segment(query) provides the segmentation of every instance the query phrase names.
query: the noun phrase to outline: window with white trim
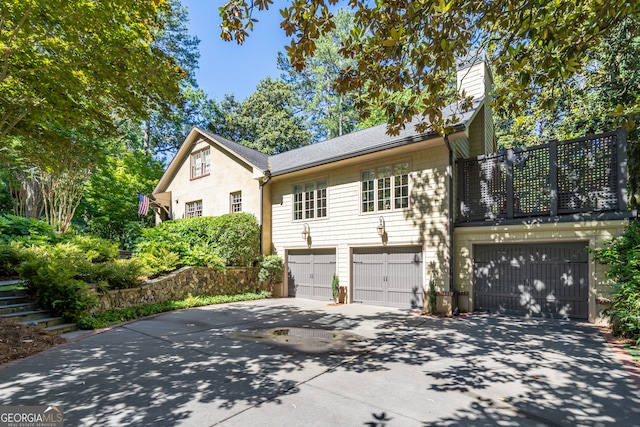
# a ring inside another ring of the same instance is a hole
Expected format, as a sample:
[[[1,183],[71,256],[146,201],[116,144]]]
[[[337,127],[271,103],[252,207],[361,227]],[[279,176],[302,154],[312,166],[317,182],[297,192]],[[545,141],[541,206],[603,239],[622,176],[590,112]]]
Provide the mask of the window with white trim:
[[[239,192],[235,192],[230,194],[230,199],[231,207],[230,211],[233,213],[242,212],[242,194],[240,190]]]
[[[198,200],[198,201],[189,202],[185,204],[185,217],[188,218],[201,217],[202,215],[202,200]]]
[[[298,220],[319,218],[323,218],[327,216],[328,205],[327,190],[327,180],[317,180],[317,181],[294,185],[293,192],[293,219]]]
[[[191,154],[191,177],[192,179],[207,175],[210,173],[210,151],[209,147]]]
[[[381,212],[394,209],[401,209],[408,208],[409,204],[409,186],[408,184],[409,162],[403,162],[392,165],[384,166],[373,169],[362,171],[361,176],[361,210],[363,213],[370,212]]]

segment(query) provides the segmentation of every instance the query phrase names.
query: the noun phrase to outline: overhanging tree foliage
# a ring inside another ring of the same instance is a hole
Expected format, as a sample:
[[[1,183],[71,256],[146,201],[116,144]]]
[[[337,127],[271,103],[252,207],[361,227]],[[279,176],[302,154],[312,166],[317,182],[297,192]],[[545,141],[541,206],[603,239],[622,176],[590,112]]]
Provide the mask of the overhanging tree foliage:
[[[71,2],[64,0],[5,0],[0,7],[0,139],[13,135],[23,135],[38,143],[40,150],[54,151],[60,139],[59,129],[71,129],[86,136],[113,134],[121,117],[140,118],[147,116],[148,105],[167,106],[178,97],[178,83],[185,75],[172,56],[159,45],[154,44],[155,34],[163,28],[167,16],[171,15],[170,3],[160,0],[144,0],[131,2],[126,0],[100,1],[80,0]]]
[[[194,126],[205,127],[212,119],[212,113],[214,109],[213,101],[208,99],[203,90],[199,89],[195,77],[195,72],[198,67],[199,54],[198,49],[199,40],[188,33],[188,14],[186,8],[180,4],[180,0],[167,0],[171,7],[163,12],[165,24],[161,31],[156,32],[153,45],[174,59],[176,63],[184,72],[185,78],[179,83],[180,95],[178,101],[167,105],[151,105],[149,118],[145,120],[142,126],[142,144],[139,148],[148,153],[161,154],[175,154],[184,140],[190,129]]]
[[[521,98],[532,98],[544,88],[560,84],[584,68],[588,60],[588,52],[608,35],[621,18],[640,15],[640,2],[620,0],[606,2],[587,0],[501,0],[488,2],[480,0],[436,0],[385,2],[372,2],[365,0],[351,0],[348,4],[355,11],[354,28],[340,50],[343,55],[356,63],[342,72],[336,86],[341,92],[358,91],[362,93],[361,102],[382,105],[390,122],[389,133],[396,133],[417,114],[424,118],[417,126],[418,130],[432,129],[442,133],[449,123],[442,119],[441,111],[446,102],[442,94],[447,86],[447,77],[455,71],[457,59],[479,47],[490,53],[494,73],[499,77],[518,76],[494,94],[498,111],[517,111],[519,105],[508,94],[517,92]],[[314,55],[319,37],[335,28],[335,17],[330,10],[337,0],[291,0],[281,11],[283,18],[281,26],[293,41],[286,47],[292,66],[302,70],[308,57]],[[271,0],[229,0],[221,10],[223,39],[242,43],[254,25],[253,11],[270,8]],[[636,104],[622,105],[619,110],[629,117],[637,116],[640,109]],[[392,95],[407,90],[412,94],[406,100],[390,101]]]

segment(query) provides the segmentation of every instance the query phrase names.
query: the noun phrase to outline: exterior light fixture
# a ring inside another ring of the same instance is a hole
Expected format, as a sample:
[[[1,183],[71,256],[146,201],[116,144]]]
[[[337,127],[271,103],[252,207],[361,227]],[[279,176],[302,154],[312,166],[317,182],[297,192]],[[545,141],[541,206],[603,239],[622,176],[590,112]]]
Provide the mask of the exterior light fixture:
[[[385,222],[383,217],[381,215],[379,218],[379,224],[377,227],[377,232],[380,237],[383,237],[385,233]]]
[[[308,241],[309,235],[310,237],[310,228],[308,224],[306,223],[304,223],[303,227],[302,236],[303,240]]]

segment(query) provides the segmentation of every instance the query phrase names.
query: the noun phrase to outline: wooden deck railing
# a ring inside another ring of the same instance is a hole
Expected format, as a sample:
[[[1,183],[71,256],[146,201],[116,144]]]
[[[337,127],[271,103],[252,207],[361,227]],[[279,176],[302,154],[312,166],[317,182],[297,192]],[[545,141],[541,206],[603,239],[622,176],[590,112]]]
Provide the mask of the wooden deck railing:
[[[458,160],[458,202],[457,223],[491,222],[537,217],[559,218],[573,214],[575,218],[596,213],[627,213],[627,201],[626,190],[627,180],[626,133],[622,130],[611,132],[565,141],[554,141],[541,145],[520,149],[510,149],[489,155]]]

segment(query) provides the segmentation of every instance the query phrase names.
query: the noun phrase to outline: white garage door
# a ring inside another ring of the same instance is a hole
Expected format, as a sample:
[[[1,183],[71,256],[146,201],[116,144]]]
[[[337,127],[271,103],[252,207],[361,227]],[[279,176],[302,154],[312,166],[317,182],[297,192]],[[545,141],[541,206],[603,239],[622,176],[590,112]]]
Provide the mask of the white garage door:
[[[422,253],[420,247],[405,247],[397,248],[386,247],[382,248],[358,248],[353,251],[353,282],[354,302],[361,302],[366,304],[406,308],[422,308],[423,300],[423,272]]]
[[[489,311],[542,317],[588,319],[588,253],[584,242],[571,243],[474,245],[474,282],[475,308]]]
[[[336,257],[335,250],[293,250],[288,252],[288,295],[297,297],[321,300],[332,300],[331,282],[336,271]]]

